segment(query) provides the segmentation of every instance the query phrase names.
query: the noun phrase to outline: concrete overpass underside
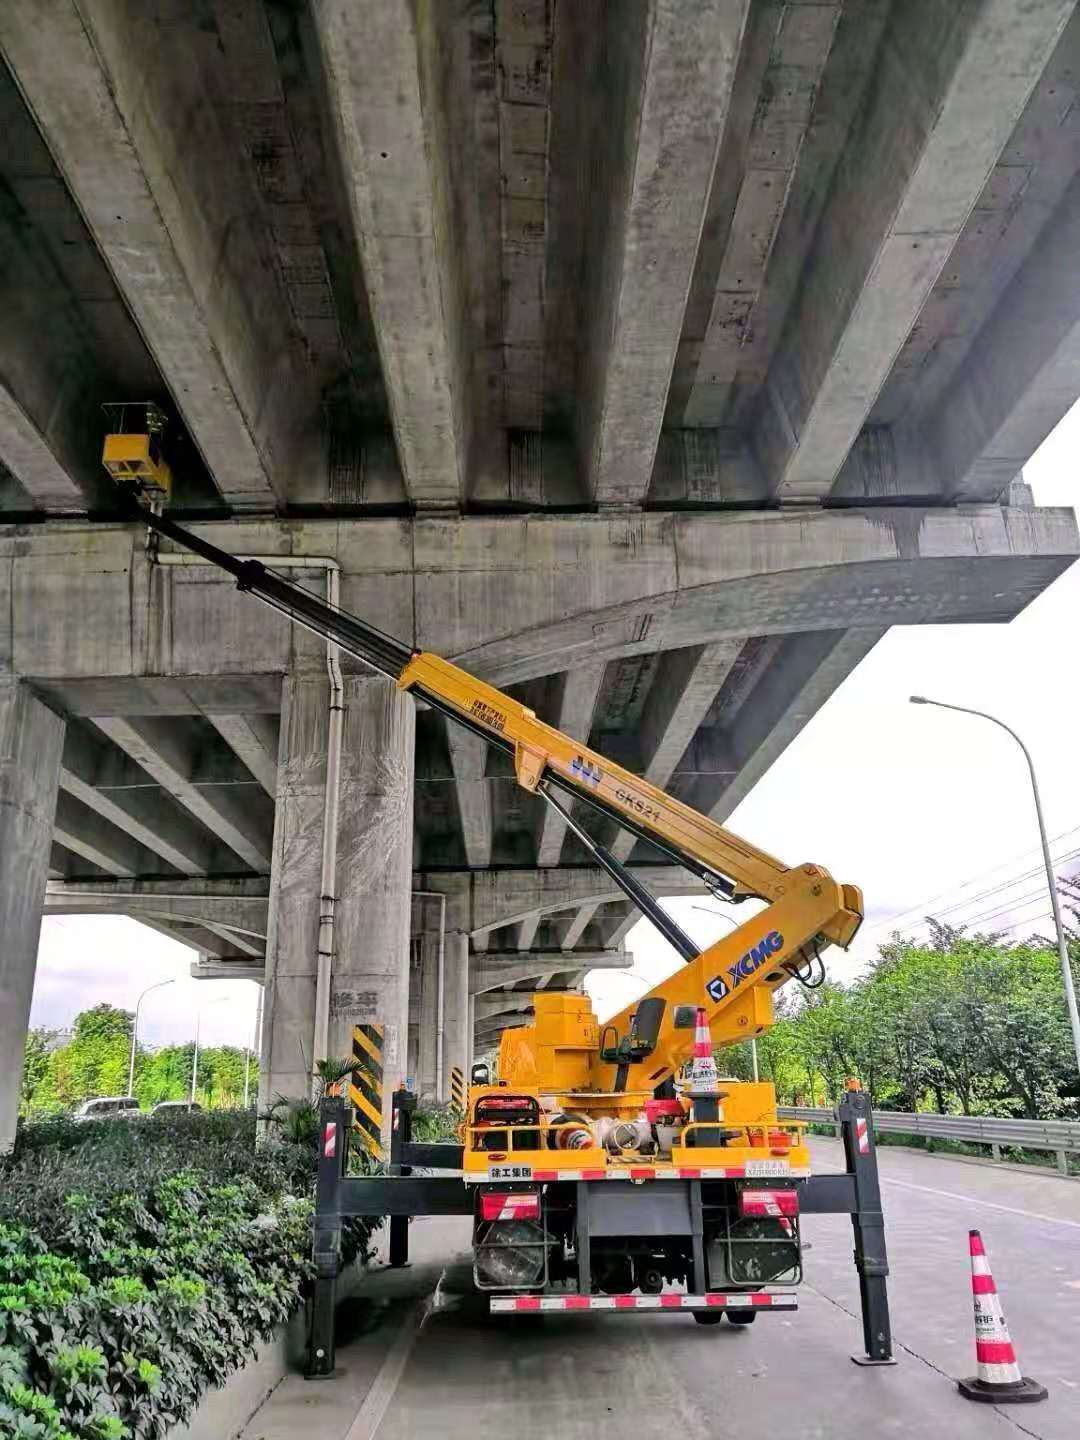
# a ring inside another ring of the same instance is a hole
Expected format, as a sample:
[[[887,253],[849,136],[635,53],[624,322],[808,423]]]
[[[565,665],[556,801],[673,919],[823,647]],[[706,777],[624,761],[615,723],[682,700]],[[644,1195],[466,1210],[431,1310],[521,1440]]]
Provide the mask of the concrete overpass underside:
[[[1007,622],[1074,560],[1079,544],[1072,512],[1033,507],[1022,465],[1080,393],[1080,15],[1071,1],[637,0],[512,0],[416,7],[406,0],[210,0],[180,8],[146,0],[7,0],[0,16],[0,806],[0,1142],[11,1127],[41,909],[130,915],[191,945],[199,972],[265,978],[264,1086],[303,1093],[314,1050],[330,692],[325,649],[182,556],[155,555],[119,516],[99,459],[105,401],[152,398],[169,414],[174,514],[235,553],[275,559],[320,591],[335,570],[343,605],[402,640],[453,657],[582,740],[722,821],[891,624]],[[347,662],[328,1043],[338,1053],[355,1022],[386,1026],[386,1074],[446,1097],[453,1068],[524,1016],[533,988],[572,989],[593,966],[625,964],[626,905],[497,757]],[[597,832],[665,894],[685,885],[646,845]]]

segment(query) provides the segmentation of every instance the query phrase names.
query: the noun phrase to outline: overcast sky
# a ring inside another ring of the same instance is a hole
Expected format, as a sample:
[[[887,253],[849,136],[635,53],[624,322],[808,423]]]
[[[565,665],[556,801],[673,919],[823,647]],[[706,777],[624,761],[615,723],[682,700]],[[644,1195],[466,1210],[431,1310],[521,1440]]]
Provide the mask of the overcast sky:
[[[1009,626],[898,627],[891,630],[813,719],[729,820],[731,828],[791,864],[816,861],[865,891],[867,922],[850,955],[830,952],[830,974],[845,979],[856,973],[896,923],[912,931],[928,910],[955,922],[974,920],[983,928],[1047,929],[1049,902],[1037,870],[1039,857],[1030,788],[1023,757],[1009,737],[984,721],[906,703],[911,692],[990,711],[1020,731],[1032,752],[1041,782],[1047,825],[1065,872],[1080,870],[1080,770],[1076,722],[1080,685],[1076,660],[1080,588],[1080,564],[1073,566]],[[160,979],[175,981],[146,999],[139,1035],[152,1044],[191,1039],[198,1004],[204,1043],[252,1043],[257,987],[246,981],[194,982],[187,977],[193,952],[131,921],[109,917],[47,918],[43,924],[31,1023],[66,1026],[79,1010],[103,1000],[132,1008],[140,991]],[[1080,504],[1080,404],[1043,445],[1024,472],[1040,505]],[[627,937],[637,977],[596,971],[588,986],[602,1015],[620,1008],[680,962],[642,921]],[[670,904],[687,930],[705,946],[730,926],[681,899]]]

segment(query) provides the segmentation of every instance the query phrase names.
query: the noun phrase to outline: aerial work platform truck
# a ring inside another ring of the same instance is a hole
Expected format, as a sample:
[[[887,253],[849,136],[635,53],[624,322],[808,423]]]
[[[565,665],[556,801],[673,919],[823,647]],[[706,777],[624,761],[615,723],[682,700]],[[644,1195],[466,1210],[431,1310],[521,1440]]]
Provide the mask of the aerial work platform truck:
[[[353,1214],[390,1217],[391,1263],[405,1263],[410,1216],[453,1213],[472,1217],[473,1283],[493,1313],[614,1311],[689,1312],[698,1323],[751,1324],[764,1312],[795,1309],[803,1270],[802,1215],[818,1211],[851,1215],[863,1310],[864,1363],[891,1363],[884,1234],[869,1104],[854,1085],[837,1107],[846,1149],[844,1172],[814,1176],[803,1124],[779,1113],[771,1083],[721,1079],[713,1054],[763,1034],[773,1022],[773,995],[785,985],[820,985],[829,948],[849,946],[863,918],[862,893],[813,862],[788,866],[608,758],[544,723],[529,708],[437,655],[413,650],[259,563],[229,554],[162,515],[168,472],[151,473],[158,431],[141,439],[118,433],[106,441],[105,462],[154,539],[181,546],[236,577],[238,588],[320,635],[506,755],[518,783],[555,809],[597,865],[664,936],[684,963],[645,996],[600,1025],[586,995],[535,993],[529,1025],[504,1031],[494,1063],[474,1066],[456,1142],[426,1145],[411,1140],[412,1096],[394,1095],[388,1174],[349,1174],[349,1115],[342,1099],[323,1101],[315,1242],[317,1271],[310,1371],[323,1375],[333,1370],[333,1299],[342,1219]],[[591,833],[589,815],[621,826],[695,877],[717,901],[753,912],[739,927],[702,951],[631,871]]]

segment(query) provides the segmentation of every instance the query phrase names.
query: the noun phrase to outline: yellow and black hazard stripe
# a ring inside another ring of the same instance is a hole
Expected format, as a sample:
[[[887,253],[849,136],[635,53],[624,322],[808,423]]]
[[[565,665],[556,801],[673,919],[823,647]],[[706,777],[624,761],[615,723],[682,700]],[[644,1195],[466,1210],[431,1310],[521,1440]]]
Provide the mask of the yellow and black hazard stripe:
[[[373,1158],[382,1159],[383,1055],[384,1027],[378,1023],[354,1026],[352,1048],[354,1062],[349,1084],[349,1098],[353,1106],[353,1128],[362,1145]]]
[[[456,1107],[463,1110],[465,1106],[465,1091],[464,1074],[461,1067],[456,1065],[451,1068],[450,1077],[450,1101]]]

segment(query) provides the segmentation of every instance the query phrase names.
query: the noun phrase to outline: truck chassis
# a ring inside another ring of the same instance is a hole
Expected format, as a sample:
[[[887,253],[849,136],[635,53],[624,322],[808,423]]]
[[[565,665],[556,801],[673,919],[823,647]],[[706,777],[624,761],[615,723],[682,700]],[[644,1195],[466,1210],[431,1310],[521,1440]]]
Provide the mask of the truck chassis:
[[[389,1171],[385,1176],[347,1176],[349,1114],[344,1100],[325,1098],[320,1105],[320,1151],[314,1230],[314,1282],[307,1373],[312,1379],[330,1376],[335,1369],[335,1304],[343,1219],[354,1216],[389,1219],[389,1262],[393,1267],[408,1264],[408,1224],[417,1215],[462,1215],[474,1219],[474,1239],[483,1247],[497,1220],[513,1222],[514,1203],[504,1197],[540,1197],[537,1212],[543,1269],[527,1276],[527,1285],[487,1286],[491,1313],[630,1311],[694,1314],[699,1320],[747,1323],[761,1311],[797,1309],[794,1285],[801,1276],[801,1246],[795,1217],[772,1240],[790,1245],[792,1277],[789,1284],[754,1283],[747,1274],[737,1277],[745,1283],[710,1284],[709,1244],[715,1242],[717,1213],[730,1207],[738,1179],[672,1174],[661,1180],[645,1167],[616,1182],[563,1172],[465,1182],[462,1145],[419,1143],[410,1138],[415,1097],[402,1090],[394,1095]],[[844,1172],[792,1178],[783,1188],[796,1190],[798,1214],[850,1214],[860,1291],[864,1352],[851,1358],[862,1365],[893,1364],[886,1278],[888,1267],[871,1110],[866,1094],[849,1090],[836,1108],[847,1162]],[[483,1196],[498,1197],[499,1215],[485,1221]],[[459,1174],[435,1176],[413,1174],[413,1168],[455,1170]],[[664,1288],[672,1281],[686,1289]]]

